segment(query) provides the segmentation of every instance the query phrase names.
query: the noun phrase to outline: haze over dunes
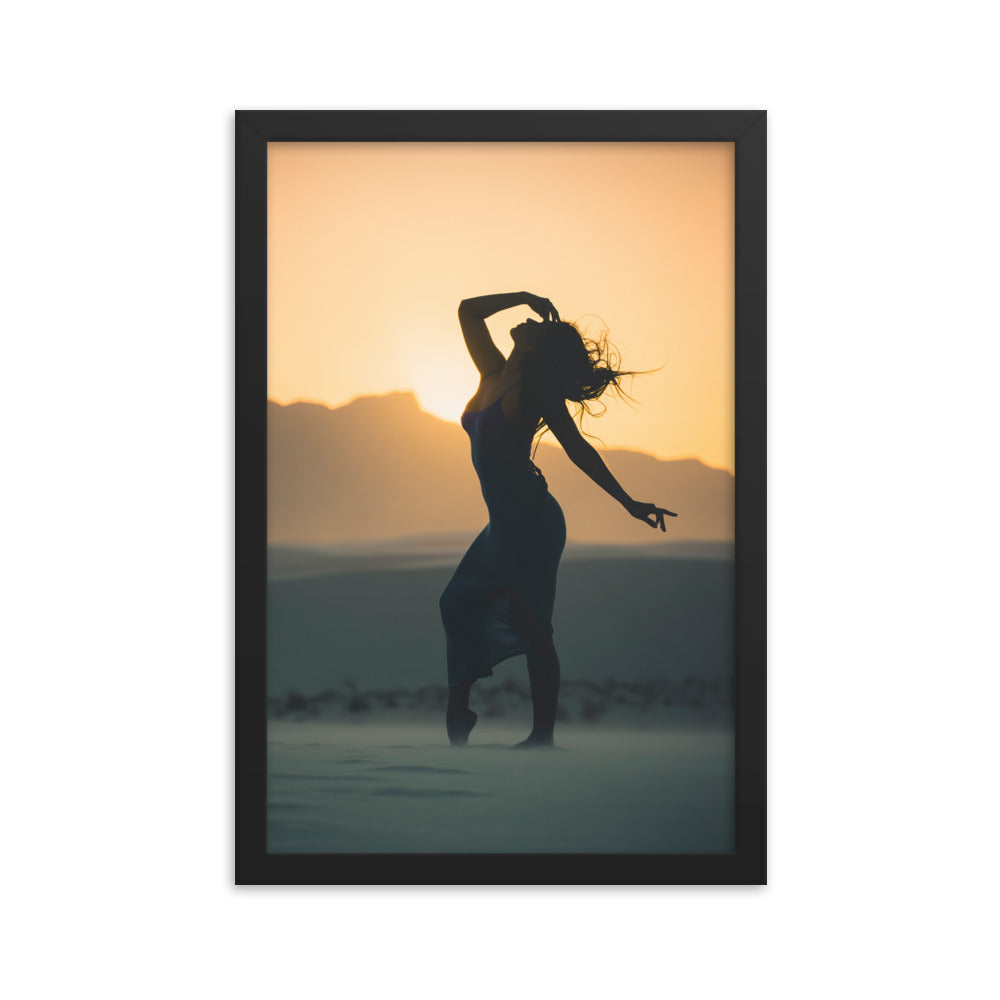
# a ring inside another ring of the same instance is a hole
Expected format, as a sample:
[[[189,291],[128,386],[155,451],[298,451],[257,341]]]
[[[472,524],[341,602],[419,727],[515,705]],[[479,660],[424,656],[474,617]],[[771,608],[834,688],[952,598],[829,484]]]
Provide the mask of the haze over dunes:
[[[319,545],[430,534],[476,533],[487,523],[487,511],[470,461],[468,437],[460,426],[421,411],[412,392],[359,398],[338,409],[312,403],[280,404],[268,401],[268,537],[270,544]],[[634,497],[659,503],[680,514],[668,523],[669,540],[732,540],[734,480],[729,471],[709,468],[696,459],[665,461],[638,452],[616,449],[601,452],[612,472]],[[559,446],[542,442],[534,458],[564,511],[569,540],[594,544],[659,544],[665,538],[629,516],[569,461]]]

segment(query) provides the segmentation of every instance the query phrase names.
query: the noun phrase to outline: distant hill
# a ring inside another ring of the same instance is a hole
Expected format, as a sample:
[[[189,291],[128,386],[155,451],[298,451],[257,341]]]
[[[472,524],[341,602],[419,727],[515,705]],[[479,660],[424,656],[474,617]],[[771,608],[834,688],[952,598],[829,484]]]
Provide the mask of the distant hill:
[[[429,534],[477,533],[487,521],[486,509],[470,459],[468,437],[460,426],[422,411],[413,393],[361,397],[336,409],[313,403],[268,404],[268,538],[272,544],[319,545]],[[663,461],[639,452],[613,449],[601,452],[612,473],[635,498],[658,503],[680,513],[678,519],[668,519],[668,538],[676,540],[731,540],[733,536],[734,480],[729,472],[710,468],[696,460]],[[650,544],[664,538],[631,517],[569,461],[558,445],[542,443],[534,459],[566,514],[568,537],[574,541],[595,544]]]

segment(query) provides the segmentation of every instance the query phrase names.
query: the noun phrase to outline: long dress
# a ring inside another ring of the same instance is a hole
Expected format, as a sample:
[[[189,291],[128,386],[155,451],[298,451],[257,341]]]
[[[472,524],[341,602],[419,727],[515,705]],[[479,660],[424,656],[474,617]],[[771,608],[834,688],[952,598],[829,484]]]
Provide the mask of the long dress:
[[[489,514],[489,522],[465,554],[440,599],[440,610],[446,634],[449,687],[492,675],[493,666],[513,656],[527,653],[529,669],[533,661],[531,644],[511,620],[511,592],[519,596],[542,628],[551,635],[558,566],[567,535],[562,509],[549,492],[543,476],[530,460],[531,438],[518,437],[502,411],[501,399],[481,411],[462,413],[461,424],[470,437],[471,455]]]

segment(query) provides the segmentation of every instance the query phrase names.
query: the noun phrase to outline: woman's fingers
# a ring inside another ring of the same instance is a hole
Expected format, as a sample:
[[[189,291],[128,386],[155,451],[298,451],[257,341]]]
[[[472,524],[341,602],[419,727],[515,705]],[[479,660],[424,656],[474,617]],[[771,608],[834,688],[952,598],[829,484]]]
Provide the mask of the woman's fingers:
[[[530,308],[540,316],[543,321],[559,321],[559,314],[554,305],[549,299],[527,293],[527,302]]]
[[[659,508],[649,504],[649,512],[641,516],[643,520],[653,528],[658,528],[664,532],[666,531],[665,522],[665,516],[670,516],[675,517],[679,515],[664,508]]]
[[[658,528],[664,532],[666,531],[665,522],[665,516],[678,517],[676,513],[663,508],[658,507],[652,503],[639,503],[633,507],[633,513],[636,518],[643,520],[653,528]]]
[[[529,295],[528,302],[529,307],[544,319],[547,314],[547,310],[550,305],[549,300],[543,296],[533,295]]]

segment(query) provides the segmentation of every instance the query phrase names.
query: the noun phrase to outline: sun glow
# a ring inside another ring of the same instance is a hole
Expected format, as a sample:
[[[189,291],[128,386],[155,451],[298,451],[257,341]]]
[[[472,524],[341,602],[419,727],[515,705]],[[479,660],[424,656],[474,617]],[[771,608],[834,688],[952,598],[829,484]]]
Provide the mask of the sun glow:
[[[453,360],[442,357],[423,359],[412,366],[410,381],[422,409],[442,419],[457,423],[468,401],[476,390],[477,382],[476,374],[469,364],[459,357]]]

